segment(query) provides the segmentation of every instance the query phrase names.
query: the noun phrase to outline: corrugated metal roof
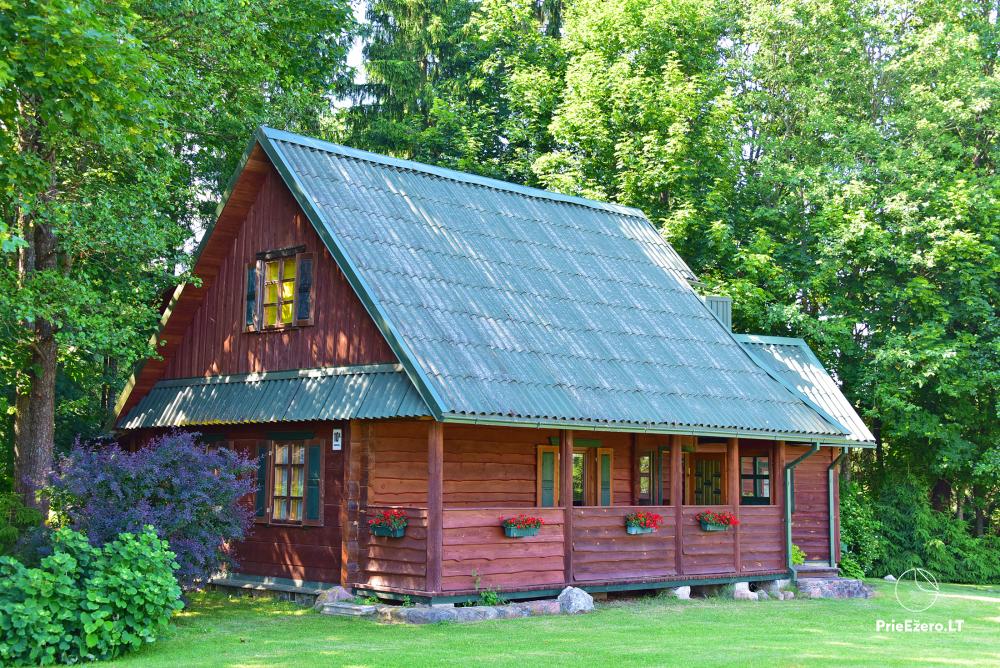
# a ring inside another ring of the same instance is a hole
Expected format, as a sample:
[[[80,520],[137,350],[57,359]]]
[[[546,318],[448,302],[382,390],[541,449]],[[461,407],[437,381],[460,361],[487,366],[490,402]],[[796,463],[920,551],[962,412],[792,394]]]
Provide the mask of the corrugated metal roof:
[[[364,419],[429,416],[428,409],[399,365],[389,364],[288,371],[160,381],[117,426],[122,429],[217,424],[260,423],[294,421]]]
[[[800,392],[832,416],[850,431],[850,439],[862,443],[874,443],[874,437],[854,408],[841,391],[839,386],[827,371],[804,340],[796,338],[736,334],[735,338],[761,361],[792,385]]]
[[[530,421],[539,423],[837,437],[843,432],[755,364],[691,289],[692,272],[639,210],[556,194],[359,151],[264,128],[257,136],[393,347],[431,411],[444,420]]]

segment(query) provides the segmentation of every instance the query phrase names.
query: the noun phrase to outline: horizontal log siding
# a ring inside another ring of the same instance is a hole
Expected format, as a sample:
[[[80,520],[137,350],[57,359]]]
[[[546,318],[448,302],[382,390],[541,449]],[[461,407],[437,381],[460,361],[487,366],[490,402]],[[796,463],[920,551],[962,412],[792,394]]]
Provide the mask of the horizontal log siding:
[[[212,258],[218,273],[199,305],[190,324],[167,362],[165,379],[396,361],[395,356],[342,273],[275,170],[268,165],[266,176],[248,213],[223,255]],[[307,327],[260,333],[245,333],[246,266],[261,252],[301,245],[315,255],[313,292],[315,324]]]
[[[375,423],[372,428],[369,455],[368,503],[374,505],[426,506],[428,474],[427,444],[428,422],[415,421],[391,421]]]
[[[665,579],[676,574],[675,561],[675,525],[672,507],[641,507],[617,506],[609,508],[574,508],[572,560],[576,582],[603,581],[622,579]],[[651,534],[639,535],[627,535],[625,525],[625,515],[639,510],[658,513],[664,517],[664,523],[659,530]]]
[[[548,585],[558,586],[564,582],[563,559],[563,510],[550,508],[527,508],[519,506],[469,509],[445,508],[443,526],[442,587],[444,591],[455,591],[491,588],[510,590]],[[522,512],[541,517],[545,522],[537,536],[514,539],[505,537],[499,518]]]
[[[377,505],[370,505],[360,516],[359,542],[362,556],[360,562],[363,582],[370,586],[421,591],[426,590],[427,509],[423,508]],[[391,508],[399,508],[405,511],[409,519],[404,538],[379,537],[371,535],[366,522],[377,513]]]
[[[328,450],[325,456],[324,489],[324,524],[320,527],[299,527],[259,524],[253,525],[246,539],[237,545],[235,556],[239,564],[238,573],[335,583],[340,583],[341,553],[341,527],[340,504],[342,494],[344,461],[341,453]],[[220,434],[226,437],[226,445],[255,460],[258,442],[267,438],[266,433],[277,427],[206,427],[196,430],[204,434]],[[296,431],[312,431],[329,445],[331,423],[296,423]]]
[[[836,453],[833,448],[824,447],[796,467],[794,477],[795,509],[793,515],[793,542],[806,552],[806,560],[818,560],[825,561],[829,559],[829,521],[827,469]],[[788,457],[790,461],[804,454],[809,448],[802,446],[788,446]]]
[[[685,575],[730,574],[735,572],[735,548],[736,532],[732,530],[717,532],[708,532],[701,530],[700,523],[694,518],[697,514],[707,509],[719,512],[733,512],[733,506],[718,506],[683,507],[682,512],[682,519],[684,523],[682,549],[682,570]]]
[[[785,567],[784,534],[784,508],[777,506],[740,506],[740,525],[738,530],[741,552],[741,567],[744,572],[781,569]]]

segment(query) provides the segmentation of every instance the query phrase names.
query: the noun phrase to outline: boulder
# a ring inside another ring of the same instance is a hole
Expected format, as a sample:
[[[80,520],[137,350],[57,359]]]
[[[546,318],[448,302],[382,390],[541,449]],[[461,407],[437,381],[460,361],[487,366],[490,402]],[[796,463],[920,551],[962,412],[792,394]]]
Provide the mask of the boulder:
[[[691,596],[691,586],[681,586],[683,587],[669,588],[667,589],[668,595],[676,598],[682,600],[689,600]]]
[[[564,614],[572,614],[589,612],[594,609],[594,604],[593,599],[588,593],[581,589],[573,587],[567,587],[559,594],[558,599],[560,610]]]
[[[786,589],[791,585],[791,580],[787,579],[780,579],[778,580],[767,581],[766,583],[761,583],[763,587],[770,595]]]
[[[734,582],[733,599],[738,600],[758,600],[757,592],[751,592],[749,588],[749,582]]]
[[[317,597],[314,606],[315,610],[321,610],[325,605],[345,601],[354,601],[354,596],[348,590],[339,585],[322,591]]]
[[[756,592],[758,601],[759,600],[766,600],[770,599],[768,594],[765,590],[761,589]]]
[[[889,574],[884,577],[884,580],[891,582],[895,582],[896,578],[891,574]]]
[[[517,604],[518,606],[527,610],[530,616],[553,615],[561,613],[561,606],[559,601],[554,599],[529,601]]]

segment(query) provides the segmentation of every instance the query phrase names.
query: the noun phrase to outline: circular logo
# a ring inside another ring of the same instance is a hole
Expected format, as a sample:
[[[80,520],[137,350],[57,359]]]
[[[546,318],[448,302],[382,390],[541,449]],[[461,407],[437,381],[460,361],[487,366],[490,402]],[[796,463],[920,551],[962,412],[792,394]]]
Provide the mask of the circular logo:
[[[901,575],[895,585],[895,595],[898,603],[906,610],[917,613],[927,610],[935,603],[939,595],[940,587],[935,577],[927,570],[920,568],[912,568]]]

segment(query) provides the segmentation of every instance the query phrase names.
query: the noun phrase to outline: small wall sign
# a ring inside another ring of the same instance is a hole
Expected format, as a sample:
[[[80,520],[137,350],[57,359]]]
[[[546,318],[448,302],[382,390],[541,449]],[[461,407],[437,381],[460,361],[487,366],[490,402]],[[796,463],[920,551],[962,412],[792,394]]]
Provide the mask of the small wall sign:
[[[332,451],[342,451],[342,440],[343,438],[342,433],[342,429],[332,429]]]

